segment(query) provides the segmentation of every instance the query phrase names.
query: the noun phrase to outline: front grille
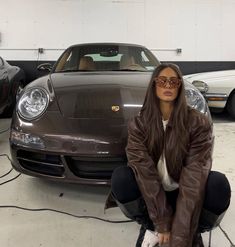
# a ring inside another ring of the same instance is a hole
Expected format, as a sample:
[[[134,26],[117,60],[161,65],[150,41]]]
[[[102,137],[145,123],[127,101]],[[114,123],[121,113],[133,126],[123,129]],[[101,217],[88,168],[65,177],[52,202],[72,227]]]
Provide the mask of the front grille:
[[[56,155],[52,155],[27,151],[23,150],[19,150],[18,152],[17,150],[17,158],[21,166],[26,169],[35,172],[42,174],[62,177],[64,172],[64,168],[61,161],[60,156]]]
[[[120,166],[124,166],[128,163],[125,157],[93,157],[65,157],[68,165],[70,169],[73,173],[75,175],[82,178],[93,179],[111,179],[111,176],[114,169]]]

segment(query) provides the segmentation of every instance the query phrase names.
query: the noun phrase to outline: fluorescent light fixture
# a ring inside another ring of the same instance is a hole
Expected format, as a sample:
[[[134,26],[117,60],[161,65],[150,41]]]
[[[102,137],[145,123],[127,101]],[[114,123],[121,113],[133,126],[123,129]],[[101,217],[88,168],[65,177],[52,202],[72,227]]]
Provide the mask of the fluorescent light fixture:
[[[124,107],[138,107],[139,108],[143,106],[139,104],[138,104],[124,104]]]

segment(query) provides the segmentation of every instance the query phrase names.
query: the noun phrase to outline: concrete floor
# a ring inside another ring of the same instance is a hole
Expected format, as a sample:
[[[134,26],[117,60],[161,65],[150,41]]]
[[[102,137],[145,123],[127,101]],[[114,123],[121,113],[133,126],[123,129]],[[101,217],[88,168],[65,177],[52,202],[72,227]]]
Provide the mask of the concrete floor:
[[[30,212],[12,208],[0,208],[0,246],[3,247],[72,247],[78,246],[87,247],[130,247],[135,246],[135,242],[138,234],[139,226],[135,223],[112,224],[92,219],[78,219],[73,217],[52,212]],[[22,174],[20,177],[9,183],[0,186],[0,205],[15,205],[30,208],[51,208],[67,212],[78,215],[90,215],[111,220],[127,220],[118,208],[109,210],[104,213],[104,203],[109,190],[109,187],[99,187],[69,184],[56,183],[49,181],[31,177]],[[224,172],[230,181],[232,189],[232,198],[231,205],[221,225],[233,242],[235,244],[235,196],[234,192],[235,186],[235,170],[234,166],[235,154],[235,121],[232,121],[228,116],[221,114],[213,115],[214,127],[216,139],[214,151],[214,160],[213,169]],[[215,229],[212,234],[212,247],[231,247],[228,241],[224,236],[220,229]],[[9,132],[0,135],[0,153],[5,153],[9,154],[8,138]],[[0,156],[0,176],[6,173],[12,167],[6,158]],[[0,131],[10,126],[10,119],[0,119]],[[17,175],[17,172],[13,171],[7,176],[0,179],[1,183]],[[206,232],[203,236],[206,247],[208,242],[208,235]]]

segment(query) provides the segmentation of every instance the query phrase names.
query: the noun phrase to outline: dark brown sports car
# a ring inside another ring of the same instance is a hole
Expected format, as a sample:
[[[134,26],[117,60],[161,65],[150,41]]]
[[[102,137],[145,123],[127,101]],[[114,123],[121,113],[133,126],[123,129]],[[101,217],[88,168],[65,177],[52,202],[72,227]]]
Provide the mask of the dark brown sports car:
[[[12,66],[2,58],[0,56],[0,114],[4,113],[4,115],[11,115],[12,112],[15,106],[16,100],[16,95],[21,92],[24,86],[25,78],[24,71],[18,67],[16,66]]]
[[[149,50],[142,46],[126,44],[106,43],[100,44],[85,44],[69,47],[61,56],[48,75],[38,79],[26,86],[19,99],[16,110],[12,120],[10,139],[11,152],[13,161],[13,166],[16,170],[29,175],[70,182],[97,184],[108,184],[112,173],[113,169],[119,166],[126,165],[127,161],[125,151],[127,136],[127,123],[129,118],[139,113],[152,72],[159,62]],[[198,90],[186,82],[186,96],[189,104],[207,114],[208,109],[204,99]],[[49,69],[50,65],[44,63],[40,69]]]

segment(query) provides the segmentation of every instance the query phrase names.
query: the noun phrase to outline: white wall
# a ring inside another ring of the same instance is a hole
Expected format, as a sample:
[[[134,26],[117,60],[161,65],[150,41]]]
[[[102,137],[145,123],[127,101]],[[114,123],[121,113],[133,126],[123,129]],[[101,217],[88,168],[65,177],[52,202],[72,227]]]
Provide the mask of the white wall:
[[[41,47],[46,48],[63,49],[73,44],[87,42],[123,42],[143,44],[152,49],[174,49],[167,51],[155,51],[160,60],[183,61],[235,61],[235,36],[234,32],[235,14],[235,0],[36,0],[0,0],[0,31],[1,35],[0,48],[0,55],[9,60],[56,60],[63,50],[45,50],[44,54],[39,55],[36,49]],[[34,49],[36,50],[2,50],[6,48],[11,49]],[[175,52],[176,47],[182,49],[181,55]]]

